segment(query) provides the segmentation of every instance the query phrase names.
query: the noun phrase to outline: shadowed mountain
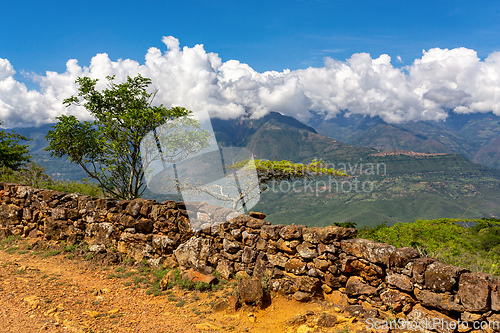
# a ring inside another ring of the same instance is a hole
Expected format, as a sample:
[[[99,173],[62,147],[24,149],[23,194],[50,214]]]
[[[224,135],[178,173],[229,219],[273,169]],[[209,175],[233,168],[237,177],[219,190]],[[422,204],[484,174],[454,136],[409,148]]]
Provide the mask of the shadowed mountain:
[[[473,160],[476,163],[484,165],[489,165],[494,168],[500,169],[500,137],[497,137],[489,144],[483,147],[474,155]]]
[[[213,119],[212,124],[219,146],[234,146],[245,147],[251,150],[256,158],[266,159],[289,160],[296,162],[306,163],[315,158],[333,162],[337,161],[342,162],[357,160],[377,151],[369,148],[351,146],[317,133],[314,129],[289,116],[285,116],[275,112],[271,113],[259,119],[249,119],[227,120]]]

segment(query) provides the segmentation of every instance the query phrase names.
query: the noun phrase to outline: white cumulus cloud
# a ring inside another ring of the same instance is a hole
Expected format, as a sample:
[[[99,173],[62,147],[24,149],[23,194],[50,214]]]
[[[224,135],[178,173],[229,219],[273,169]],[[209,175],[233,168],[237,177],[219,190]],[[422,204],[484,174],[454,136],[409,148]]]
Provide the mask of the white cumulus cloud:
[[[235,60],[224,61],[215,53],[207,52],[201,44],[191,47],[181,47],[178,39],[171,36],[162,39],[166,49],[151,48],[146,52],[144,64],[128,59],[111,60],[106,53],[95,55],[88,66],[82,66],[74,59],[68,61],[64,73],[48,72],[44,75],[33,75],[32,79],[40,84],[40,91],[27,89],[25,85],[14,78],[15,70],[7,59],[0,59],[0,117],[6,127],[33,126],[55,122],[55,117],[64,114],[72,114],[83,120],[91,120],[90,116],[85,109],[75,106],[67,108],[62,105],[62,100],[77,93],[76,78],[83,76],[101,79],[99,87],[104,88],[106,75],[115,75],[117,81],[124,81],[127,76],[135,76],[139,73],[152,79],[154,88],[158,90],[155,102],[167,106],[181,105],[193,110],[208,110],[225,119],[250,114],[254,117],[260,117],[271,111],[277,111],[306,121],[310,109],[332,117],[342,111],[380,117],[391,124],[414,120],[444,120],[451,109],[458,113],[493,112],[500,116],[500,52],[494,52],[482,61],[474,50],[464,48],[448,49],[433,48],[425,52],[410,65],[400,68],[394,67],[388,54],[373,59],[368,53],[355,54],[345,61],[326,58],[323,67],[293,70],[258,72],[248,65]]]

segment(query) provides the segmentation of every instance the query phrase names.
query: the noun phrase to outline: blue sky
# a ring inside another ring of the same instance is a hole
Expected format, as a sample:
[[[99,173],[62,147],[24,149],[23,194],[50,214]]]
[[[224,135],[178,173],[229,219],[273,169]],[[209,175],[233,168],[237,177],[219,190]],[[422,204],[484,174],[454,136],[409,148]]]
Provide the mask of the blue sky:
[[[55,117],[62,114],[73,114],[84,121],[92,118],[84,108],[62,106],[62,100],[77,93],[76,77],[85,76],[102,79],[111,74],[121,80],[138,73],[151,78],[158,91],[155,101],[168,106],[181,105],[193,110],[213,111],[225,119],[251,113],[255,118],[275,110],[307,122],[311,110],[332,118],[342,111],[380,117],[391,124],[417,120],[445,121],[451,109],[456,113],[492,112],[500,116],[500,0],[466,1],[457,0],[409,1],[294,0],[278,1],[103,1],[20,1],[3,1],[0,23],[0,117],[5,127],[32,126],[55,122]]]
[[[107,52],[111,59],[128,58],[142,62],[147,48],[154,46],[164,49],[160,38],[170,35],[179,39],[182,45],[204,44],[205,50],[219,54],[223,61],[235,59],[248,64],[257,71],[305,68],[309,66],[321,66],[326,55],[342,61],[359,52],[369,52],[373,58],[387,52],[397,66],[396,58],[399,54],[406,65],[422,55],[422,49],[466,47],[476,50],[481,58],[500,49],[500,1],[493,0],[475,1],[402,1],[339,1],[305,0],[270,1],[175,1],[21,1],[3,1],[0,25],[0,58],[7,58],[17,71],[31,71],[42,74],[47,70],[64,72],[66,60],[74,58],[82,64],[87,64],[96,53]]]

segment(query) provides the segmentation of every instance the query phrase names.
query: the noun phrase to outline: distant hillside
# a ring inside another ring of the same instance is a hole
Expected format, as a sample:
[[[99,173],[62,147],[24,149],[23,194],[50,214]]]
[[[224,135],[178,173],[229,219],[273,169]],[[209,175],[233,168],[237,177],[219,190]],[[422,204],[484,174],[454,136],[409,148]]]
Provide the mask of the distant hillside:
[[[356,161],[377,151],[363,147],[354,147],[319,134],[312,128],[291,117],[282,115],[276,112],[272,112],[266,116],[257,120],[250,119],[226,120],[214,119],[212,123],[215,134],[220,145],[225,146],[236,146],[245,147],[251,150],[257,158],[282,160],[286,159],[295,162],[308,163],[314,158],[336,162]]]
[[[52,158],[49,153],[43,150],[48,147],[48,143],[45,139],[46,134],[50,130],[52,125],[48,125],[44,125],[40,127],[16,128],[14,132],[24,135],[32,140],[27,143],[30,149],[30,153],[33,157],[33,161],[39,164],[45,168],[47,173],[55,180],[79,180],[86,177],[85,173],[79,165],[71,164],[65,159]]]
[[[476,164],[459,154],[446,154],[452,149],[441,149],[427,150],[428,155],[409,151],[385,152],[366,147],[352,146],[320,134],[311,127],[291,118],[275,112],[260,119],[221,120],[213,119],[212,123],[218,142],[223,146],[237,146],[249,148],[258,159],[286,159],[296,162],[308,162],[316,158],[324,161],[333,167],[347,169],[349,173],[359,176],[359,181],[368,181],[374,187],[369,192],[336,190],[336,184],[329,184],[329,179],[321,179],[317,187],[297,187],[299,193],[270,189],[263,194],[259,203],[254,209],[268,214],[266,219],[272,222],[288,224],[299,221],[313,225],[329,225],[337,221],[354,221],[361,225],[375,225],[386,220],[390,224],[414,219],[459,218],[500,217],[500,171]],[[78,180],[86,176],[80,168],[63,160],[52,159],[43,149],[48,145],[44,138],[50,126],[40,128],[18,129],[19,133],[35,139],[29,143],[35,161],[45,167],[54,178]],[[391,129],[402,134],[410,133],[408,130],[385,124],[373,118],[359,119],[358,124],[350,125],[345,117],[337,126],[344,131],[344,137],[362,133],[362,128],[372,130],[382,137]],[[451,135],[458,147],[467,147],[457,136]],[[146,192],[145,197],[161,200],[167,199]],[[431,138],[413,136],[422,142],[434,142]],[[370,166],[379,167],[379,172],[369,173]],[[485,149],[480,153],[489,157],[492,152]],[[409,141],[394,134],[394,140]],[[459,122],[458,127],[466,126]],[[498,147],[491,143],[490,148]],[[354,134],[346,133],[352,129]]]
[[[476,163],[490,166],[497,169],[500,169],[500,137],[497,137],[487,145],[483,147],[474,155],[472,160]]]
[[[354,115],[340,114],[334,118],[327,119],[314,113],[309,122],[319,133],[352,145],[369,147],[380,150],[391,150],[400,149],[425,153],[458,153],[483,165],[495,168],[500,168],[500,154],[495,152],[498,147],[498,139],[500,135],[500,118],[492,113],[463,115],[450,112],[449,118],[442,122],[428,121],[411,122],[399,124],[388,124],[378,117],[371,117],[360,115]]]
[[[287,159],[297,162],[307,162],[316,157],[341,169],[344,165],[353,169],[358,166],[357,172],[359,176],[359,166],[386,165],[386,174],[362,175],[361,179],[370,181],[373,185],[373,191],[365,193],[335,191],[327,186],[314,193],[310,191],[299,193],[268,190],[263,194],[260,203],[254,208],[268,214],[267,219],[273,222],[287,224],[297,220],[308,221],[312,225],[329,225],[335,221],[353,221],[363,225],[375,225],[386,220],[390,224],[420,218],[425,219],[451,217],[459,218],[463,216],[470,218],[500,216],[500,172],[474,163],[459,154],[448,154],[438,151],[426,154],[400,150],[380,153],[376,150],[348,145],[321,135],[310,129],[300,125],[295,127],[288,117],[273,113],[267,117],[261,118],[258,124],[251,120],[230,120],[214,122],[215,136],[226,135],[239,138],[239,143],[253,151],[258,158],[276,159]],[[373,119],[365,119],[368,124],[382,125]],[[235,132],[222,132],[229,127]]]

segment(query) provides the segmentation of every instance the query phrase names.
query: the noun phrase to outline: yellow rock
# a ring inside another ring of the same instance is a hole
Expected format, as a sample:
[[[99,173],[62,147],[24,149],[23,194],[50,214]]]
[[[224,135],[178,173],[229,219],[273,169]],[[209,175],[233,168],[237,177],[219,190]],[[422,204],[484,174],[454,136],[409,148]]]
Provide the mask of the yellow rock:
[[[113,309],[107,312],[110,314],[118,313],[120,310],[119,308],[114,308],[116,309]]]
[[[306,325],[302,325],[298,327],[296,331],[298,333],[306,333],[313,332],[313,330],[311,330],[311,328]]]
[[[239,271],[235,274],[236,278],[249,278],[250,276],[244,271]]]
[[[111,290],[109,289],[102,289],[102,292],[107,293],[111,292]]]
[[[324,294],[324,298],[326,302],[335,304],[336,305],[343,308],[347,307],[349,304],[347,295],[337,290],[333,290],[330,294]]]
[[[342,323],[347,322],[351,323],[357,318],[355,317],[351,317],[347,318],[342,316],[337,316],[338,323]]]
[[[23,298],[25,299],[22,300],[27,303],[27,305],[32,309],[37,309],[40,303],[40,299],[36,296],[34,295]]]
[[[328,294],[328,293],[332,292],[332,288],[329,286],[325,284],[324,284],[320,287],[322,288],[324,292]]]
[[[54,314],[58,310],[57,307],[55,308],[50,309],[45,312],[45,315],[50,316]]]
[[[201,324],[197,324],[193,325],[198,329],[203,330],[217,330],[218,328],[217,326],[207,323],[199,323]]]
[[[373,309],[374,309],[372,305],[369,303],[365,301],[364,300],[361,304],[362,306],[365,311],[369,311]]]
[[[88,310],[83,313],[91,317],[95,317],[99,315],[100,313],[96,311],[90,311]]]

